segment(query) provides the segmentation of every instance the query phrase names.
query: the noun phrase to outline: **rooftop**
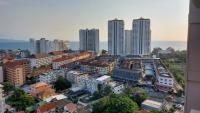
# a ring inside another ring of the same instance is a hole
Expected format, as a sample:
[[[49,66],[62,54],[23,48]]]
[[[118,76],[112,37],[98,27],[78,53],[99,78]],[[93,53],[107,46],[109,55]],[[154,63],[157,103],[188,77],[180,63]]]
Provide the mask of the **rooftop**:
[[[147,101],[146,99],[143,103],[142,101],[142,105],[145,105],[150,106],[157,109],[161,109],[162,105],[162,103],[154,100],[147,99]]]
[[[60,100],[68,98],[64,95],[62,94],[60,94],[58,95],[52,96],[44,100],[44,101],[49,102],[53,99]]]
[[[96,79],[98,81],[104,81],[111,78],[111,76],[103,75],[105,76],[102,76]]]

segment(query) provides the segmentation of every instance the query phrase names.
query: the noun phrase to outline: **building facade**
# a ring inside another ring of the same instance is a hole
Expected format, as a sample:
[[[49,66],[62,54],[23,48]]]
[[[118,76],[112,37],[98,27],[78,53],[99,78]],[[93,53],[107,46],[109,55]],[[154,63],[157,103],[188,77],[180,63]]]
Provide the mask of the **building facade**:
[[[0,64],[0,83],[3,83],[4,79],[3,68]]]
[[[41,38],[40,40],[30,39],[29,42],[30,43],[29,46],[30,44],[29,50],[31,53],[32,54],[40,54],[49,53],[55,51],[60,51],[67,50],[69,47],[69,43],[68,41],[58,40],[56,39],[52,41],[48,40],[44,39],[46,38]]]
[[[92,51],[98,53],[99,53],[99,30],[97,29],[89,29],[91,30],[87,29],[82,29],[80,30],[79,31],[79,40],[80,50],[87,51]]]
[[[30,42],[29,47],[30,45],[29,50],[31,54],[36,54],[37,52],[36,47],[36,43],[35,39],[31,38],[30,40],[29,38],[29,44]]]
[[[5,98],[3,96],[3,85],[0,84],[0,113],[4,113],[5,109]]]
[[[143,56],[150,55],[151,51],[151,34],[150,23],[150,19],[149,19],[139,18],[141,19],[137,19],[133,20],[132,26],[133,34],[133,39],[131,43],[132,43],[131,49],[132,55],[136,55]]]
[[[86,80],[88,79],[88,75],[89,74],[78,71],[69,71],[66,75],[66,79],[68,80],[73,84],[77,86],[85,87],[86,85]]]
[[[131,46],[133,46],[133,44],[131,43],[133,39],[133,34],[132,36],[133,32],[132,30],[125,30],[125,48],[124,52],[125,50],[125,55],[131,55]]]
[[[116,19],[114,20],[109,20],[108,23],[108,54],[111,55],[124,55],[124,22],[125,21]]]
[[[55,70],[45,73],[41,74],[39,77],[39,81],[41,82],[48,83],[48,84],[56,82],[57,79],[62,76],[63,77],[65,77],[65,73],[64,70]]]
[[[30,62],[27,60],[16,60],[12,62],[8,62],[5,64],[6,76],[7,81],[11,83],[16,86],[20,86],[24,84],[26,80],[26,78],[30,73]]]
[[[52,63],[53,69],[58,69],[62,66],[67,65],[76,61],[89,58],[92,57],[92,53],[90,52],[79,52],[81,53],[77,53],[72,55],[64,56],[60,58],[53,60]]]

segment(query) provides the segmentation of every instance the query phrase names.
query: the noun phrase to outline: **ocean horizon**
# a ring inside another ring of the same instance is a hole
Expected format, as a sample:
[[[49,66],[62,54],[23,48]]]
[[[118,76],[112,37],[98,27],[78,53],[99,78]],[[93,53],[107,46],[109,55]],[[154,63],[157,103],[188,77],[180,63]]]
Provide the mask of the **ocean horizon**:
[[[151,46],[151,50],[153,50],[153,48],[160,47],[160,48],[165,49],[169,47],[171,47],[175,49],[176,50],[186,50],[187,48],[187,42],[181,41],[152,41]],[[0,49],[14,49],[12,50],[20,49],[25,50],[29,48],[29,42],[27,41],[24,41],[20,42],[0,42]],[[77,41],[71,41],[70,44],[70,49],[74,50],[78,50],[79,48],[79,42]],[[101,51],[103,49],[108,50],[108,45],[106,41],[101,41],[100,43],[100,47],[99,47]]]

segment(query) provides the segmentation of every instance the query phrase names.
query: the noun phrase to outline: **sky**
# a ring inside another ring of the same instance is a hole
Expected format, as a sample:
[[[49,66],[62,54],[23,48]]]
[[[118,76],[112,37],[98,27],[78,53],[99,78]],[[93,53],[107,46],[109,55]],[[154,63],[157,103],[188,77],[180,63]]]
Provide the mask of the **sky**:
[[[99,29],[101,41],[107,41],[107,27],[108,21],[116,18],[124,20],[125,24],[125,29],[132,29],[132,20],[142,17],[151,19],[152,41],[187,41],[187,27],[189,7],[189,0],[0,0],[0,38],[4,38],[24,40],[28,40],[29,38],[33,38],[38,39],[44,37],[50,40],[57,39],[75,41],[79,41],[79,29],[91,28],[95,28]]]

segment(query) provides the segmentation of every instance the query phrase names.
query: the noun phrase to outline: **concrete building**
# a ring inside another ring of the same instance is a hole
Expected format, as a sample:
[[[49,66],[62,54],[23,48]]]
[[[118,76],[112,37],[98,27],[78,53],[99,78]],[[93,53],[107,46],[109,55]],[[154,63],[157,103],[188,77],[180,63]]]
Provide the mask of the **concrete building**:
[[[40,40],[30,39],[29,41],[30,45],[29,43],[30,46],[29,49],[32,55],[33,54],[42,54],[49,53],[55,51],[60,51],[67,50],[69,47],[69,43],[68,41],[58,40],[56,39],[52,41],[48,40],[44,39],[46,38],[41,38]]]
[[[99,53],[99,30],[97,29],[83,29],[79,30],[79,40],[80,50],[88,51],[92,51],[98,53]]]
[[[80,62],[80,69],[83,71],[90,72],[88,73],[93,73],[101,75],[106,75],[111,74],[112,71],[114,67],[115,63],[114,61],[110,61],[104,60],[98,59],[100,60],[85,60]]]
[[[82,52],[78,53],[70,55],[64,56],[60,58],[53,60],[52,63],[53,69],[58,69],[62,66],[67,65],[76,61],[86,59],[92,57],[92,53],[90,52]]]
[[[139,55],[141,56],[146,55],[150,55],[151,51],[151,34],[150,23],[150,19],[139,18],[141,19],[137,19],[133,20],[132,31],[133,29],[133,39],[131,43],[133,43],[130,45],[132,45],[131,49],[132,55]]]
[[[130,59],[122,61],[122,63],[118,65],[121,65],[113,69],[113,73],[112,77],[116,80],[130,83],[136,83],[140,80],[142,79],[144,74],[143,73],[142,64],[141,60],[135,59],[134,60],[132,59],[128,60]]]
[[[162,103],[154,100],[150,100],[149,99],[145,100],[143,103],[142,101],[141,107],[146,110],[152,110],[161,111],[162,109]]]
[[[0,113],[4,113],[5,109],[5,98],[3,96],[3,85],[0,84]]]
[[[40,41],[40,53],[47,53],[47,44],[49,43],[48,40],[44,39],[46,38],[41,38]]]
[[[77,86],[86,87],[86,80],[88,79],[88,75],[89,74],[78,71],[69,71],[66,75],[66,79],[68,80],[73,84]]]
[[[36,54],[37,52],[36,48],[37,50],[36,45],[36,40],[32,38],[30,38],[29,41],[29,47],[30,45],[29,50],[31,54]]]
[[[0,83],[3,83],[4,79],[3,68],[0,63]]]
[[[199,41],[200,43],[200,4],[199,0],[190,0],[190,6],[189,17],[188,38],[187,61],[186,82],[186,86],[185,101],[186,99],[185,108],[185,113],[196,113],[200,112],[200,103],[199,105],[200,100],[199,96],[200,92],[200,72],[199,68],[200,66],[200,62],[199,57],[200,59],[200,54],[199,50],[200,46]]]
[[[98,90],[98,84],[107,85],[109,85],[107,84],[111,81],[111,77],[109,76],[103,75],[105,76],[97,77],[89,77],[86,81],[86,89],[92,94],[96,91]]]
[[[6,76],[7,81],[11,83],[16,86],[20,86],[24,84],[26,80],[26,78],[28,75],[29,73],[30,75],[30,62],[27,60],[14,60],[16,61],[8,62],[5,64]]]
[[[115,19],[113,20],[109,20],[108,23],[108,54],[111,55],[124,55],[124,21],[122,20]]]
[[[160,61],[160,63],[157,62],[156,66],[157,68],[157,77],[156,75],[157,80],[156,85],[157,89],[160,89],[158,90],[166,92],[173,91],[174,86],[174,82],[175,82],[173,77],[172,76],[170,72],[169,74],[169,72]]]
[[[65,73],[64,70],[52,70],[52,71],[45,73],[41,74],[39,77],[39,81],[41,82],[48,83],[48,84],[56,82],[57,79],[62,76],[63,77],[65,77]]]
[[[113,92],[113,93],[118,94],[122,93],[124,91],[125,87],[123,83],[114,81],[109,82],[108,84],[111,88]]]
[[[131,30],[125,30],[125,48],[124,52],[125,50],[125,55],[131,55],[131,46],[132,46],[134,45],[130,42],[134,42],[132,41],[133,39],[133,31]]]

